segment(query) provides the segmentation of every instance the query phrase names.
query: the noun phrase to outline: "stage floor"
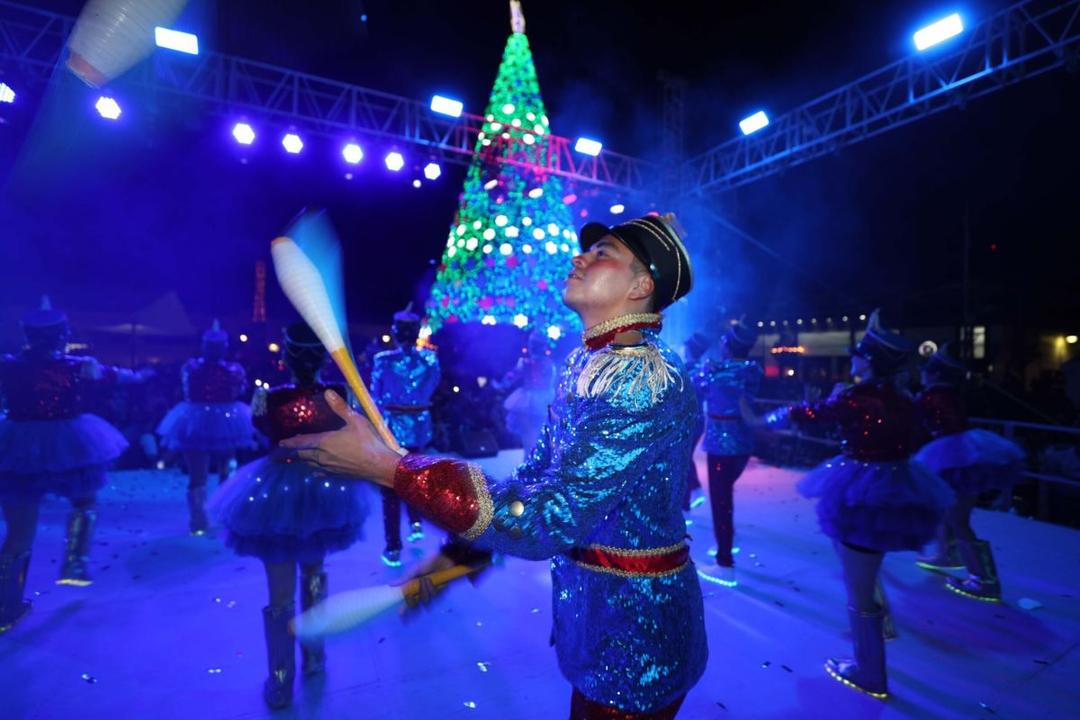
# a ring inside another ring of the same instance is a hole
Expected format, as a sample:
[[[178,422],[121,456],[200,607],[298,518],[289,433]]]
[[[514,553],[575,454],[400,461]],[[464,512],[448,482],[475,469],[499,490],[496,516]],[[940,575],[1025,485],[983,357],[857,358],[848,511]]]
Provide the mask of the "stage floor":
[[[883,575],[901,637],[887,646],[892,698],[884,703],[846,689],[825,676],[821,666],[826,655],[849,652],[842,586],[829,542],[817,530],[811,504],[794,493],[798,472],[752,463],[736,487],[739,587],[704,586],[711,661],[703,680],[690,694],[679,718],[882,718],[1078,718],[1075,683],[1080,674],[1080,533],[1001,513],[977,512],[974,527],[993,543],[1006,593],[1001,605],[971,601],[944,591],[942,578],[916,569],[911,552],[888,556]],[[7,720],[36,718],[125,719],[258,718],[270,716],[259,695],[266,671],[260,611],[267,597],[259,561],[233,556],[216,538],[187,536],[183,476],[174,471],[115,472],[102,496],[92,566],[96,582],[89,588],[55,586],[67,505],[56,498],[45,501],[27,589],[35,608],[25,620],[0,639],[0,715]],[[274,718],[565,719],[570,696],[549,646],[550,582],[546,563],[508,559],[478,586],[454,586],[433,608],[405,622],[392,614],[328,645],[328,674],[319,681],[298,683],[295,706]],[[331,591],[388,582],[402,575],[381,565],[381,515],[375,501],[364,541],[328,560]],[[691,511],[694,556],[702,559],[711,543],[707,504]],[[409,562],[434,551],[439,533],[430,529],[426,539],[405,549]],[[508,471],[521,456],[518,450],[484,463],[495,472]]]

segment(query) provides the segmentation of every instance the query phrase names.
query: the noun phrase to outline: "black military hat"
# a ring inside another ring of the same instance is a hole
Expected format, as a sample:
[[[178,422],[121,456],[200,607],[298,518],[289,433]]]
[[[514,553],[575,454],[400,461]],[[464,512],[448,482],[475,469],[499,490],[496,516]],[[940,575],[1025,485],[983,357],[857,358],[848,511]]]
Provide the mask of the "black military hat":
[[[880,309],[875,309],[869,318],[866,332],[851,351],[852,354],[862,357],[870,362],[876,373],[883,374],[891,374],[900,370],[908,361],[915,349],[914,344],[903,336],[882,326],[880,320]]]
[[[629,248],[634,255],[648,268],[655,282],[654,300],[656,310],[661,310],[687,294],[691,290],[693,279],[690,258],[681,237],[681,229],[674,215],[661,216],[651,215],[631,220],[612,227],[599,223],[588,223],[581,229],[580,238],[583,251],[588,251],[590,247],[607,235],[613,235]]]

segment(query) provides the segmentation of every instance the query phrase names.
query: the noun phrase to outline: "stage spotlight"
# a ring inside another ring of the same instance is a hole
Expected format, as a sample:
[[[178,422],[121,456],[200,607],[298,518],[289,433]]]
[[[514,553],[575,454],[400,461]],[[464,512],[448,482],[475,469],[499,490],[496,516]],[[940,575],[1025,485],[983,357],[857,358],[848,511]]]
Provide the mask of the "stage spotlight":
[[[1076,344],[1078,341],[1078,336],[1073,334],[1065,336],[1065,340],[1067,344]]]
[[[192,55],[199,55],[198,39],[197,36],[193,34],[166,28],[159,26],[155,28],[155,42],[157,46],[175,51]]]
[[[603,146],[601,142],[594,139],[583,137],[577,139],[574,148],[577,152],[595,157],[599,155]]]
[[[269,352],[274,353],[280,352],[281,349],[279,344],[275,342],[270,342],[267,347]]]
[[[304,146],[303,142],[297,134],[293,133],[288,133],[282,137],[282,145],[287,152],[291,154],[297,154],[301,152]]]
[[[232,134],[235,140],[242,145],[251,145],[256,137],[253,129],[248,123],[242,122],[238,122],[233,126]]]
[[[452,117],[460,117],[463,111],[463,102],[440,95],[434,95],[431,100],[430,109],[437,113]]]
[[[403,168],[405,163],[404,159],[401,153],[396,151],[392,151],[386,155],[384,160],[386,167],[392,171],[397,172]]]
[[[242,333],[239,335],[239,339],[241,343],[245,343],[248,342],[249,338],[247,334]]]
[[[615,215],[622,214],[625,210],[624,204],[619,203],[615,203],[610,208],[610,212]]]
[[[114,98],[107,96],[100,96],[95,105],[97,111],[104,119],[114,120],[118,119],[122,111],[118,103]]]
[[[4,83],[0,83],[0,103],[14,103],[16,95],[13,89],[8,85]]]
[[[917,50],[923,51],[963,32],[964,28],[962,20],[958,13],[954,13],[921,29],[914,33],[913,40]]]
[[[342,150],[342,155],[345,161],[350,164],[357,164],[361,162],[364,156],[363,150],[360,145],[354,142],[345,144]]]
[[[412,186],[417,189],[421,188],[422,184],[421,180],[417,179],[412,180]]]
[[[755,113],[739,122],[739,127],[744,135],[749,135],[767,126],[769,123],[768,117],[764,111],[759,111]]]
[[[438,179],[441,175],[441,166],[435,162],[429,162],[424,169],[424,176],[429,180],[433,181]]]

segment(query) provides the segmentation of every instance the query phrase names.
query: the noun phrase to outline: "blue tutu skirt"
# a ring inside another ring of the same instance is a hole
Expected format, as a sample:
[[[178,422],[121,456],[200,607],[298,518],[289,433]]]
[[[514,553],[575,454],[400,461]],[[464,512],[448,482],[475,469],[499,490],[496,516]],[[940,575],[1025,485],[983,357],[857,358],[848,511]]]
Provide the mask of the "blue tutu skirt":
[[[210,452],[228,452],[236,450],[253,448],[255,444],[251,410],[247,404],[239,401],[223,403],[201,403],[184,401],[173,406],[159,424],[156,432],[161,436],[163,447],[175,450],[194,450]]]
[[[226,544],[239,554],[258,557],[268,562],[318,562],[328,553],[344,550],[360,538],[363,524],[368,512],[366,481],[327,475],[307,464],[276,451],[270,455],[244,465],[215,493],[208,506],[211,513],[226,529]]]
[[[943,479],[918,462],[910,461],[882,462],[864,462],[841,455],[829,460],[810,471],[798,484],[799,491],[806,497],[818,498],[817,513],[821,530],[834,540],[883,552],[902,550],[919,550],[932,538],[946,510],[955,500],[955,495]]]
[[[973,495],[992,490],[1006,490],[1022,480],[1024,452],[1017,444],[994,433],[979,429],[971,429],[963,432],[945,436],[927,444],[915,455],[915,459],[943,477],[958,494]]]
[[[83,414],[71,419],[31,421],[0,420],[0,496],[11,498],[33,498],[48,493],[77,497],[94,493],[105,484],[107,467],[127,449],[129,443],[118,430],[105,420],[93,414]]]

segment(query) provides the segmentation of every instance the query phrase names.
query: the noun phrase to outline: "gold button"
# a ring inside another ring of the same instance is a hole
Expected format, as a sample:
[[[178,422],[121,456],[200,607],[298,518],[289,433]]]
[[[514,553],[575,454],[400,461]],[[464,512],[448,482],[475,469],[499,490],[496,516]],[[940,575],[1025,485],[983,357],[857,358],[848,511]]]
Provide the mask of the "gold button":
[[[520,517],[524,512],[525,508],[523,503],[519,500],[515,500],[509,504],[508,508],[510,514],[514,517]]]

